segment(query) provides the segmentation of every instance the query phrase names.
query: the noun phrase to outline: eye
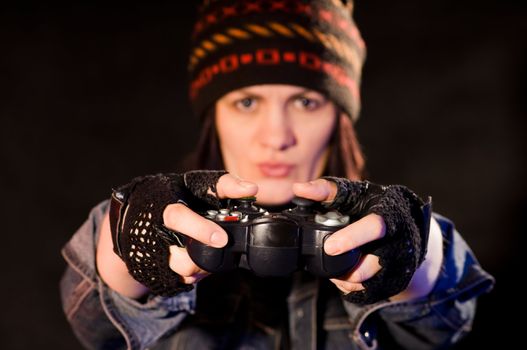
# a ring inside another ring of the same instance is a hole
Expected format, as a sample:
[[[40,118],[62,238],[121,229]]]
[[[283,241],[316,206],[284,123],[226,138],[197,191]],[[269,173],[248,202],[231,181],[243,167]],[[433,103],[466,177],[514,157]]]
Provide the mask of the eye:
[[[245,97],[235,101],[235,103],[234,104],[236,108],[242,111],[251,111],[255,109],[257,104],[257,102],[255,98],[251,97]]]
[[[321,106],[322,102],[316,99],[307,97],[305,96],[299,96],[294,100],[294,104],[297,108],[305,110],[314,110]]]

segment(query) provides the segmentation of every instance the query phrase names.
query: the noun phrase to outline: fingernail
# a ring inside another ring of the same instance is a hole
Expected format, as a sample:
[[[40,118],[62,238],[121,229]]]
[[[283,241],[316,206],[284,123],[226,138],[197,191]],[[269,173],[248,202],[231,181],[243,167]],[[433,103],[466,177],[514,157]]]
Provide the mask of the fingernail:
[[[256,185],[255,184],[247,181],[241,181],[239,182],[240,186],[241,186],[245,188],[252,188]]]
[[[219,232],[213,232],[210,237],[210,242],[213,247],[221,248],[227,244],[228,238],[226,234]]]
[[[337,255],[339,252],[340,254],[340,249],[339,242],[334,240],[327,240],[324,244],[324,249],[327,255]]]

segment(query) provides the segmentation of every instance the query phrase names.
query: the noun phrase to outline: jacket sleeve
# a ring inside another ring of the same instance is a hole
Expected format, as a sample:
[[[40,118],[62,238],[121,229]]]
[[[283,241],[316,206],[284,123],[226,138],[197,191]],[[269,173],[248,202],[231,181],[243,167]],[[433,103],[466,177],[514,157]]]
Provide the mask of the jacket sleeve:
[[[68,321],[80,342],[88,349],[143,349],[154,343],[165,335],[174,331],[182,321],[188,313],[193,313],[195,304],[195,291],[179,294],[174,297],[149,296],[147,300],[142,303],[123,296],[107,287],[97,274],[95,266],[95,249],[102,220],[108,208],[108,203],[106,200],[94,208],[85,222],[62,249],[62,255],[68,264],[60,282],[62,306]]]
[[[444,253],[441,271],[435,286],[428,296],[413,301],[395,302],[386,301],[364,306],[360,306],[349,303],[344,303],[352,322],[354,339],[366,347],[370,347],[376,343],[380,345],[387,343],[394,344],[406,349],[427,349],[444,348],[455,343],[470,332],[476,310],[476,300],[478,296],[491,290],[495,282],[493,277],[483,270],[465,241],[455,229],[452,222],[438,214],[434,214],[434,218],[438,221],[442,232]]]

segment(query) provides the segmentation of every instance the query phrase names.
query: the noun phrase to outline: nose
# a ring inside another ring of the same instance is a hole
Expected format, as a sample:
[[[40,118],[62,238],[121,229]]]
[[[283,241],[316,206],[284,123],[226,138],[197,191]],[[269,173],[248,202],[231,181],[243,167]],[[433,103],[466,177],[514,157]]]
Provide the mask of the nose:
[[[286,112],[280,109],[275,109],[268,112],[266,118],[262,118],[258,134],[259,140],[263,147],[278,151],[284,151],[296,145],[297,140],[292,123]]]

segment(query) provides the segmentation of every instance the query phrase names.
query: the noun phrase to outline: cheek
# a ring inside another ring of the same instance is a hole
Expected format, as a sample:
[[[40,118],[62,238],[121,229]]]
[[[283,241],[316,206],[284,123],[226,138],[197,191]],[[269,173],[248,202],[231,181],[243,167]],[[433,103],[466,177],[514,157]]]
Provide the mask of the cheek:
[[[232,132],[232,128],[227,124],[223,122],[216,124],[216,128],[220,144],[222,150],[228,148],[230,144],[234,143],[236,134]]]
[[[241,130],[241,128],[234,123],[229,123],[229,118],[218,118],[217,121],[216,127],[218,135],[222,157],[227,171],[239,173],[240,164],[245,164],[241,160],[246,159],[249,147],[247,135],[247,131]]]
[[[222,123],[217,124],[217,130],[220,146],[221,152],[225,161],[233,157],[232,153],[235,149],[234,145],[237,141],[236,137],[238,136],[233,132],[231,127],[227,123],[222,122]]]
[[[320,123],[312,125],[301,132],[304,136],[304,141],[306,149],[306,156],[312,160],[310,161],[316,162],[323,156],[324,152],[328,147],[329,141],[333,132],[334,126],[334,122],[330,120],[324,123]]]

